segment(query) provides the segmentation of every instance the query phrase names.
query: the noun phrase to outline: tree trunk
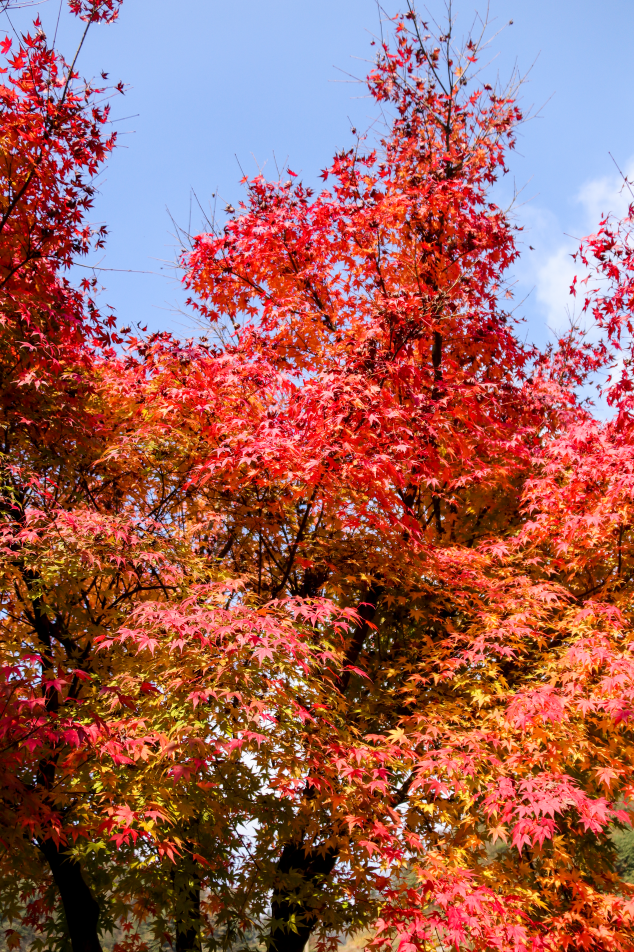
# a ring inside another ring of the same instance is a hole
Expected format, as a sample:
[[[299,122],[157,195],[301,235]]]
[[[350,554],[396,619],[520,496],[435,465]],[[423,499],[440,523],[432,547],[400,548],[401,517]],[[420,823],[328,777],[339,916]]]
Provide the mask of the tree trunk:
[[[173,880],[176,899],[175,906],[175,952],[200,952],[201,944],[200,878],[196,870],[187,864],[173,870]]]
[[[271,945],[275,952],[302,952],[319,919],[319,891],[324,881],[331,873],[337,858],[337,853],[334,849],[324,855],[312,850],[306,852],[301,844],[286,844],[282,852],[277,868],[279,874],[287,879],[274,890],[271,909],[273,918],[279,924],[273,926],[270,935]],[[297,888],[293,888],[290,882],[297,877],[301,880]],[[289,927],[292,920],[296,931]],[[307,889],[309,894],[302,895]]]
[[[97,929],[100,912],[99,906],[83,877],[79,862],[70,855],[67,847],[58,846],[51,838],[40,843],[40,849],[49,865],[62,900],[68,932],[73,952],[103,952]]]
[[[272,916],[276,923],[272,927],[270,935],[271,948],[276,952],[302,952],[319,920],[319,895],[323,882],[331,873],[335,865],[338,853],[336,849],[330,850],[323,855],[315,850],[305,851],[302,843],[288,843],[284,845],[277,868],[281,880],[273,893],[271,908]],[[376,612],[382,589],[378,583],[373,583],[357,610],[359,621],[348,643],[342,669],[335,680],[335,686],[343,695],[349,687],[351,676],[350,667],[356,664],[370,630]]]

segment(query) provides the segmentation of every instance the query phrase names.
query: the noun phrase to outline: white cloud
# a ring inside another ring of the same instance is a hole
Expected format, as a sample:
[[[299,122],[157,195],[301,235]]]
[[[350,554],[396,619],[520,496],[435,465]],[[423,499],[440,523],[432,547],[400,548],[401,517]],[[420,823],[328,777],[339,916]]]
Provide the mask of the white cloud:
[[[569,326],[570,320],[580,316],[580,294],[576,299],[569,294],[574,275],[580,280],[585,276],[580,261],[574,261],[572,255],[578,250],[580,239],[584,236],[596,232],[603,217],[609,213],[621,218],[634,198],[620,174],[616,172],[612,175],[600,177],[586,181],[572,199],[577,213],[563,226],[551,212],[528,206],[522,213],[526,242],[535,248],[531,251],[527,247],[518,271],[519,286],[528,290],[533,289],[536,317],[556,333]],[[634,181],[634,158],[622,169],[627,178]]]
[[[607,176],[587,181],[581,188],[575,198],[576,202],[583,207],[585,214],[585,221],[590,231],[595,231],[604,216],[610,214],[621,217],[625,214],[632,199],[629,189],[619,174],[616,173],[612,176]],[[625,178],[634,179],[634,160],[630,160],[624,170]]]
[[[575,300],[570,294],[570,287],[576,274],[580,270],[571,255],[570,242],[546,256],[544,260],[538,264],[535,277],[536,291],[536,298],[540,305],[548,326],[555,331],[567,326],[575,315]]]

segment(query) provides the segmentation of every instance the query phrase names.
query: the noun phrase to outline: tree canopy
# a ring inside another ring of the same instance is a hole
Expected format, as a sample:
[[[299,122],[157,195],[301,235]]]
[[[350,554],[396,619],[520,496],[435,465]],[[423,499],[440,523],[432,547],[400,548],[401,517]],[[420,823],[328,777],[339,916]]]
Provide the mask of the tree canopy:
[[[361,136],[322,172],[323,186],[314,191],[289,168],[278,181],[245,177],[243,202],[193,240],[181,263],[191,306],[207,329],[199,340],[117,331],[113,316],[99,312],[96,279],[73,284],[71,265],[106,239],[88,223],[96,176],[116,142],[106,131],[111,90],[83,83],[39,28],[2,48],[0,182],[0,598],[0,899],[9,947],[97,952],[114,932],[117,951],[263,948],[278,952],[335,949],[342,937],[358,937],[381,950],[634,950],[634,891],[630,874],[634,688],[632,650],[634,435],[630,356],[634,291],[633,208],[622,221],[606,218],[578,250],[584,313],[593,334],[574,327],[546,349],[526,344],[511,304],[510,270],[518,255],[515,224],[492,199],[522,117],[512,92],[480,83],[476,68],[483,38],[473,36],[458,50],[450,29],[439,37],[409,5],[380,49],[366,83],[385,121],[375,142]],[[117,20],[116,0],[70,0],[71,11],[87,23]],[[585,398],[587,381],[599,378],[611,413],[602,420]]]

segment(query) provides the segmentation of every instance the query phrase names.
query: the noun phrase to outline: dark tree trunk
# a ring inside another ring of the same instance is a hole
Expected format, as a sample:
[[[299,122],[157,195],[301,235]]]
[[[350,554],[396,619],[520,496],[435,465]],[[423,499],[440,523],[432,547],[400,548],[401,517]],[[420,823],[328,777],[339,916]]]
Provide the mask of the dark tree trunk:
[[[325,880],[331,874],[336,862],[338,853],[337,849],[327,850],[324,855],[313,849],[304,850],[303,843],[285,843],[277,866],[280,882],[273,892],[271,908],[272,915],[277,924],[273,926],[270,935],[271,948],[276,952],[302,952],[307,942],[319,921],[319,893]],[[349,641],[343,666],[335,681],[336,688],[343,694],[348,688],[351,677],[350,666],[356,665],[376,612],[381,591],[380,585],[374,584],[358,608],[359,621]],[[290,929],[291,920],[296,929]]]
[[[173,880],[176,899],[175,908],[175,952],[200,952],[201,946],[200,878],[197,872],[188,865],[184,865],[173,870]]]
[[[272,946],[276,952],[302,952],[319,919],[319,892],[322,884],[333,870],[337,857],[337,850],[332,850],[323,855],[311,850],[306,852],[301,844],[286,844],[276,868],[283,879],[280,885],[273,893],[271,910],[273,918],[280,924],[273,927],[270,936]],[[294,889],[289,882],[299,877],[299,885]],[[290,929],[290,920],[294,920],[295,931]]]
[[[102,952],[101,946],[97,929],[100,912],[99,906],[83,877],[79,862],[71,856],[66,847],[58,846],[53,840],[49,839],[40,843],[40,849],[49,865],[62,900],[69,935],[73,952]]]

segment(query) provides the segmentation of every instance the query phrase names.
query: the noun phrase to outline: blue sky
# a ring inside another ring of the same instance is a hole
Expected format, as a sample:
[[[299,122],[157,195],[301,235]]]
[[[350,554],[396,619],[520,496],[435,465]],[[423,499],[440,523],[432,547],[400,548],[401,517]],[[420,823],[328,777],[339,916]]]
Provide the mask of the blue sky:
[[[260,166],[271,176],[286,163],[312,183],[336,150],[351,142],[350,123],[362,130],[372,122],[372,106],[362,85],[349,81],[349,75],[363,77],[371,53],[370,40],[380,29],[376,0],[233,0],[124,0],[120,19],[112,26],[94,26],[80,60],[80,71],[91,77],[104,69],[130,86],[125,96],[113,105],[121,142],[102,178],[94,218],[108,223],[110,234],[106,253],[92,260],[102,268],[150,272],[99,271],[105,287],[102,300],[115,307],[121,326],[139,322],[189,335],[194,330],[191,319],[177,311],[185,298],[169,266],[179,248],[167,210],[182,227],[189,228],[192,189],[206,209],[218,194],[219,208],[240,198],[241,167],[250,174]],[[630,62],[634,31],[633,0],[492,0],[488,10],[495,30],[512,21],[492,44],[490,71],[506,79],[514,67],[529,75],[520,95],[523,108],[541,107],[540,115],[522,127],[509,178],[500,193],[510,195],[513,184],[524,189],[516,214],[534,251],[527,250],[516,270],[518,301],[531,292],[518,311],[527,317],[529,335],[540,338],[566,322],[567,288],[572,276],[572,238],[594,230],[601,212],[617,209],[623,202],[613,157],[624,171],[634,170],[634,131]],[[45,0],[34,8],[15,11],[3,29],[22,29],[37,11],[51,35],[60,9],[58,0]],[[77,36],[78,26],[63,5],[57,43],[70,56]],[[454,4],[458,34],[467,28],[477,9],[484,14],[487,4],[461,0]],[[202,224],[194,200],[191,215],[192,232]],[[428,11],[441,16],[445,3],[429,0]],[[399,5],[387,0],[386,13],[394,12]]]

